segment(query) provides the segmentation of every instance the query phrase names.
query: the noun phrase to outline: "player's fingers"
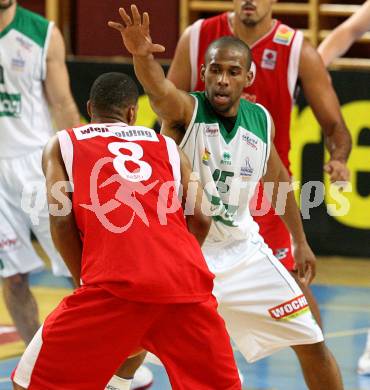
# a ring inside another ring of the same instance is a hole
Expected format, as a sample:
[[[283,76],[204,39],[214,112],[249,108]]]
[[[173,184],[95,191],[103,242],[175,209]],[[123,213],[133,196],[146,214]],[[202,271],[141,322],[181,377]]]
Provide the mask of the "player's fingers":
[[[310,269],[311,277],[311,281],[313,280],[316,275],[316,260],[314,259],[312,259],[309,264],[309,267],[308,268]]]
[[[152,52],[163,52],[165,51],[165,47],[163,45],[157,44],[153,44],[152,48]]]
[[[144,12],[143,15],[143,28],[146,35],[149,35],[149,29],[150,23],[149,14],[146,12]]]
[[[141,25],[141,16],[137,7],[135,4],[133,4],[131,5],[131,9],[133,20],[133,24],[136,25]]]
[[[297,272],[299,280],[304,283],[305,281],[305,268],[304,263],[300,262],[297,265]]]
[[[130,16],[126,13],[125,9],[121,7],[120,9],[119,7],[119,13],[126,27],[127,26],[132,25],[132,22]]]
[[[124,26],[121,24],[116,22],[110,21],[108,22],[108,26],[117,30],[121,32],[122,30],[123,32]]]
[[[330,173],[332,170],[333,169],[331,165],[328,163],[329,164],[325,164],[324,167],[324,171],[328,173]]]

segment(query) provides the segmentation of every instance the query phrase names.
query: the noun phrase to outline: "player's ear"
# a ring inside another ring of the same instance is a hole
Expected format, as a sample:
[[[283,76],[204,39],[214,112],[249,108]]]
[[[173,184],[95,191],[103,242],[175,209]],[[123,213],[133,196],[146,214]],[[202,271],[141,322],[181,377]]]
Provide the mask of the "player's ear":
[[[205,73],[206,67],[203,63],[201,66],[200,73],[200,78],[202,82],[205,82]]]
[[[245,87],[247,87],[251,85],[253,83],[254,77],[253,71],[249,70],[251,71],[248,71],[246,76]]]
[[[87,112],[90,118],[92,117],[92,104],[90,100],[88,100],[87,103]]]
[[[136,121],[137,117],[138,108],[138,104],[136,104],[128,107],[127,114],[127,124],[132,125],[134,125]]]

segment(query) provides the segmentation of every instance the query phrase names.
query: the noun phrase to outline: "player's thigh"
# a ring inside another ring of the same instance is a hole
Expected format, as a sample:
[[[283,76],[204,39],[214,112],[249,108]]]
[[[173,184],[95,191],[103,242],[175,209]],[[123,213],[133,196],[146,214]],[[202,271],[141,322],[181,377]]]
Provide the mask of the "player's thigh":
[[[308,306],[307,301],[301,290],[287,270],[283,267],[277,259],[272,256],[271,251],[260,249],[255,255],[241,263],[233,270],[229,270],[226,276],[217,275],[215,284],[219,297],[219,312],[226,322],[228,331],[234,341],[247,360],[252,362],[266,356],[280,349],[291,345],[308,344],[322,341],[323,337],[320,329],[314,320]]]
[[[209,301],[203,303],[174,305],[161,317],[160,322],[150,334],[147,347],[158,356],[166,367],[173,389],[185,390],[196,389],[203,390],[240,389],[240,382],[230,342],[223,319],[217,314],[217,304],[213,296]]]
[[[29,346],[21,360],[14,377],[15,382],[30,389],[67,390],[99,390],[103,389],[120,364],[138,345],[144,332],[142,325],[149,321],[152,314],[151,309],[146,306],[121,300],[99,288],[82,287],[63,300],[59,305],[48,317],[43,326]]]

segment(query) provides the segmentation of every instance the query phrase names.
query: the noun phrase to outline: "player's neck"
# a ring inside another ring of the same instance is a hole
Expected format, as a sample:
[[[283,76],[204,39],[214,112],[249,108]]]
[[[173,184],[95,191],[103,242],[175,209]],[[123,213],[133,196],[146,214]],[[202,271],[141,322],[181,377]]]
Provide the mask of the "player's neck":
[[[274,26],[276,22],[270,15],[266,15],[266,17],[258,23],[254,25],[245,25],[238,17],[237,18],[233,12],[230,16],[230,23],[232,27],[234,35],[245,42],[250,46],[251,46],[260,39],[268,33]]]
[[[98,116],[94,116],[94,114],[91,118],[91,123],[127,123],[127,119],[116,115],[108,116],[110,115]]]
[[[2,32],[13,20],[15,16],[16,10],[16,4],[14,4],[9,7],[9,8],[0,11],[0,32]]]

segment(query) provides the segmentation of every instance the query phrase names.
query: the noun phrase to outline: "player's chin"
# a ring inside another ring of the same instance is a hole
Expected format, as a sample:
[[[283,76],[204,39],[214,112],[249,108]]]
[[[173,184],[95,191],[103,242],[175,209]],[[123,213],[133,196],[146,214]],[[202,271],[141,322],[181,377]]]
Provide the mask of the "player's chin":
[[[211,102],[211,104],[214,110],[219,113],[222,114],[224,114],[228,112],[232,106],[231,102],[223,102],[221,103],[216,100],[218,99],[212,99]]]

